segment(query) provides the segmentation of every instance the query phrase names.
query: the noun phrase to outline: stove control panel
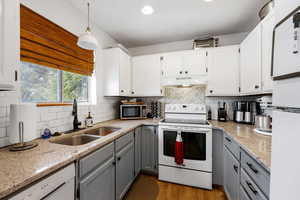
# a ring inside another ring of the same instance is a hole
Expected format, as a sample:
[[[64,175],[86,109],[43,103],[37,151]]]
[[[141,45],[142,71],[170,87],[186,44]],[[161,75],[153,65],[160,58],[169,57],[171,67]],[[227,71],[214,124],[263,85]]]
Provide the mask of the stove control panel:
[[[202,104],[166,104],[165,107],[165,112],[168,113],[183,113],[200,114],[206,114],[206,105]]]

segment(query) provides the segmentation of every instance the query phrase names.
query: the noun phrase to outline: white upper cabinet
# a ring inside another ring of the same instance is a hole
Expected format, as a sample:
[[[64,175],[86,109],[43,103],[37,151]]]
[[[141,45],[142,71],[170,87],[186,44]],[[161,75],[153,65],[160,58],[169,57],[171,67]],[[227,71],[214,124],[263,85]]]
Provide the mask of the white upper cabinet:
[[[0,3],[0,45],[0,84],[7,84],[11,85],[16,89],[18,81],[18,71],[20,63],[20,5],[18,0],[1,0]]]
[[[103,57],[105,86],[104,84],[104,95],[107,96],[130,96],[131,94],[131,69],[130,56],[122,50],[119,48],[112,48],[108,49],[105,49],[104,52]]]
[[[161,56],[157,54],[158,55],[150,55],[133,57],[132,60],[132,90],[133,96],[160,96],[164,93],[162,93],[161,84]]]
[[[247,37],[241,44],[241,53],[240,76],[240,81],[241,93],[244,94],[253,94],[260,93],[261,91],[261,24],[260,24],[256,26],[256,27]]]
[[[239,95],[239,73],[240,57],[239,48],[238,44],[233,46],[227,46],[223,47],[211,48],[208,51],[208,60],[207,58],[208,66],[208,77],[207,96],[235,96]]]
[[[207,80],[206,64],[206,49],[201,49],[199,50],[191,50],[176,52],[166,53],[162,55],[162,70],[163,70],[162,74],[163,76],[162,81],[164,86],[171,85],[197,84],[206,84]]]
[[[273,12],[271,12],[261,23],[262,38],[261,42],[262,52],[262,91],[265,92],[272,92],[273,87],[273,83],[271,75],[272,52],[273,35],[273,31],[275,24],[275,16]]]
[[[170,52],[172,53],[167,53],[162,56],[163,68],[163,77],[177,77],[183,75],[183,64],[184,66],[182,52]]]
[[[196,50],[194,51],[185,51],[183,54],[183,61],[184,65],[183,66],[184,74],[189,74],[195,76],[207,75],[207,69],[206,63],[207,65],[206,58],[206,50]]]

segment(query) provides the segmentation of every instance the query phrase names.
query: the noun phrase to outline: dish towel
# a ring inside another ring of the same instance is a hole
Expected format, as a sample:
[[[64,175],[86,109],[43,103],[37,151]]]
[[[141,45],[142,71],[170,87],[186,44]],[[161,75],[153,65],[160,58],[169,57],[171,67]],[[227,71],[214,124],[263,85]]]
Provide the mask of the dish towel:
[[[183,165],[184,159],[184,153],[183,142],[182,137],[180,132],[177,133],[175,148],[175,160],[176,164],[181,165]]]

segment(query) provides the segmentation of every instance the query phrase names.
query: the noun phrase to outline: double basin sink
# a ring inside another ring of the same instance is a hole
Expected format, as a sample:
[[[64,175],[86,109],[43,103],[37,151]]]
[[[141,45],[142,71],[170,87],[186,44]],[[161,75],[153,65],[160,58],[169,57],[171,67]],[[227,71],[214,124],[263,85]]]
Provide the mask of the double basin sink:
[[[93,129],[84,131],[82,134],[77,135],[69,136],[62,138],[55,139],[49,142],[53,143],[72,146],[77,146],[86,144],[99,139],[102,137],[109,135],[121,129],[122,128],[110,127],[101,127],[99,128]]]

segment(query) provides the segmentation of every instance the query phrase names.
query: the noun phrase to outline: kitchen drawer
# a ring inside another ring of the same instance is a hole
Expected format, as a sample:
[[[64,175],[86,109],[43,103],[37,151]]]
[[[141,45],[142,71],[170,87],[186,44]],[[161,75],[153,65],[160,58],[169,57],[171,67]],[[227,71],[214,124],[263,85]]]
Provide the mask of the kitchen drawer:
[[[270,174],[266,171],[264,167],[257,163],[257,161],[250,156],[243,150],[241,152],[241,163],[242,167],[245,171],[254,181],[260,188],[267,197],[269,196],[270,186]]]
[[[97,166],[99,166],[108,160],[114,157],[114,143],[111,143],[94,152],[83,158],[79,161],[79,169],[80,167],[79,173],[79,177],[82,178],[93,171]]]
[[[125,146],[134,141],[134,136],[133,131],[129,133],[116,140],[116,152],[117,152],[124,148]]]
[[[241,184],[246,191],[249,195],[252,200],[267,200],[267,199],[263,193],[260,189],[246,173],[244,170],[245,169],[242,169],[241,174]]]
[[[232,137],[228,136],[228,135],[226,132],[224,135],[224,143],[225,145],[236,158],[239,162],[240,160],[240,147],[238,143],[236,142],[235,141]]]
[[[251,200],[249,196],[243,187],[244,186],[240,186],[240,200]]]

